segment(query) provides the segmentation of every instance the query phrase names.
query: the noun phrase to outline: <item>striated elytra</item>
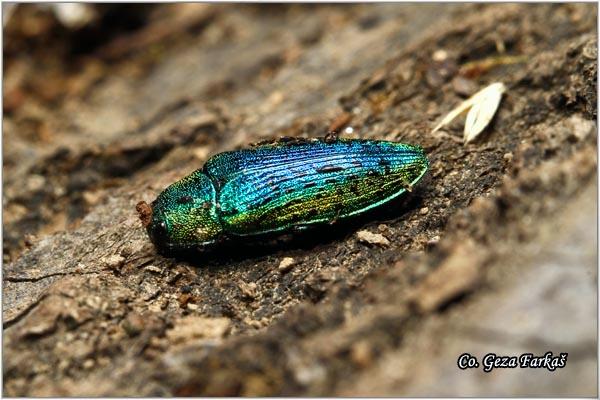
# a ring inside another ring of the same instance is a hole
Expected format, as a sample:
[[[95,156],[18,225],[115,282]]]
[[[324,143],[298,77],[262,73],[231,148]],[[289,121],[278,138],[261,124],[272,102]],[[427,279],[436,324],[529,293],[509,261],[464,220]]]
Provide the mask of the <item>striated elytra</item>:
[[[389,201],[410,190],[423,176],[428,168],[428,161],[421,147],[396,142],[350,139],[325,139],[282,141],[242,150],[220,153],[209,159],[203,167],[166,188],[151,205],[141,201],[136,208],[151,240],[159,251],[171,251],[206,247],[226,238],[233,239],[272,232],[301,229],[314,225],[329,223],[360,214]]]

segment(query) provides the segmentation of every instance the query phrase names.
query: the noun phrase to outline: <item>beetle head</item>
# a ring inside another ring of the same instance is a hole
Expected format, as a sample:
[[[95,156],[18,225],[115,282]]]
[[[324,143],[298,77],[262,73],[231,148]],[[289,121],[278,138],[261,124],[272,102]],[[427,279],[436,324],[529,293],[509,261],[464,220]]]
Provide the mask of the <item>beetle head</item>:
[[[215,190],[209,178],[199,170],[166,188],[151,205],[141,201],[136,207],[143,225],[146,229],[151,240],[157,248],[167,250],[179,250],[202,246],[215,242],[222,230],[218,215]]]

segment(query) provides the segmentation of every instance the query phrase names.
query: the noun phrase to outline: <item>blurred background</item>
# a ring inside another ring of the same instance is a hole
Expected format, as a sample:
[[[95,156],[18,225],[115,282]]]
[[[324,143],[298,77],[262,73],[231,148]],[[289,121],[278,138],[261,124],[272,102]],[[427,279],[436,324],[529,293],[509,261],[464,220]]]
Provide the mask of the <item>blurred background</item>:
[[[3,393],[10,396],[279,396],[597,396],[597,4],[192,4],[65,4],[3,4]],[[137,201],[151,201],[168,185],[202,166],[211,155],[282,136],[317,137],[333,131],[352,138],[392,140],[422,145],[430,161],[430,172],[406,202],[362,222],[358,228],[332,232],[302,246],[277,245],[254,253],[249,242],[215,259],[177,260],[157,255],[134,212]],[[489,127],[473,143],[463,143],[464,117],[434,133],[432,129],[452,109],[479,90],[497,81],[508,87]],[[467,351],[481,360],[486,353],[513,356],[528,352],[543,356],[548,351],[570,353],[564,369],[458,370],[457,357]]]

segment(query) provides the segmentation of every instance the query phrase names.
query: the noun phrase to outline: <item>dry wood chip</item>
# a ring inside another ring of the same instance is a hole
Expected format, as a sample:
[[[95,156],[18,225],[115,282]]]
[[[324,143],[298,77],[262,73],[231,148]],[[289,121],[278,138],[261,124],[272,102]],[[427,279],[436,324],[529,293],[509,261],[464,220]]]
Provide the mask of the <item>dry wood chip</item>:
[[[114,254],[106,257],[101,260],[104,265],[109,269],[113,270],[117,270],[121,268],[124,264],[125,263],[125,259],[123,256]]]
[[[365,230],[361,230],[356,233],[357,237],[360,242],[376,245],[383,247],[389,246],[390,242],[386,237],[381,234],[377,233],[373,233],[369,231]]]
[[[290,271],[293,266],[296,263],[293,257],[284,257],[281,261],[278,267],[279,272],[284,273]]]
[[[223,337],[228,333],[231,326],[231,321],[227,318],[213,318],[194,316],[189,316],[181,318],[177,321],[172,329],[167,330],[166,335],[169,340],[174,343],[180,343],[192,340],[205,339],[219,339]]]
[[[258,296],[257,287],[256,283],[252,282],[239,282],[238,286],[241,292],[243,298],[253,299],[257,297]]]

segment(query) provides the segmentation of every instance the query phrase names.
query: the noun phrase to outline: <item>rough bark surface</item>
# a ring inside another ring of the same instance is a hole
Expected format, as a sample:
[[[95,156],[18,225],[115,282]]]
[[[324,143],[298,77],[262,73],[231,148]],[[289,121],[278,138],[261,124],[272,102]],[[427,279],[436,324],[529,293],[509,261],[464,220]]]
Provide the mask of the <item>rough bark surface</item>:
[[[596,396],[597,356],[597,125],[597,8],[595,4],[251,6],[179,4],[136,10],[137,20],[105,34],[97,27],[74,33],[57,28],[50,14],[23,5],[5,28],[4,138],[3,392],[10,396],[316,395],[429,396]],[[427,178],[409,197],[352,224],[260,246],[243,244],[210,257],[181,260],[158,257],[134,212],[137,201],[151,201],[166,186],[202,165],[212,154],[280,136],[321,137],[332,128],[349,137],[387,139],[423,145],[432,165]],[[497,80],[508,87],[493,123],[475,143],[463,145],[461,122],[431,135],[434,124],[468,95]],[[569,352],[567,367],[553,372],[541,369],[458,370],[458,355],[543,353]],[[120,8],[103,16],[127,15]]]

